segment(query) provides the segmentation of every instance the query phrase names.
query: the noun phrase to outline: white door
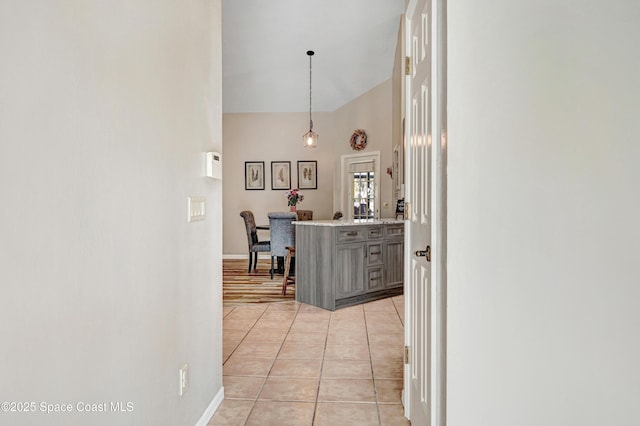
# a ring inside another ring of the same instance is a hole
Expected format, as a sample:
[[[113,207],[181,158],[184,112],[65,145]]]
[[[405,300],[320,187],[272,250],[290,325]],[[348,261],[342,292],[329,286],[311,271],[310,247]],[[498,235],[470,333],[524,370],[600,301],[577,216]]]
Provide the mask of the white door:
[[[439,62],[443,50],[438,39],[442,17],[438,18],[441,0],[411,0],[406,15],[406,40],[407,55],[410,59],[410,67],[406,82],[406,118],[407,128],[405,146],[407,157],[405,176],[407,222],[405,268],[405,340],[409,355],[404,374],[404,398],[406,414],[414,426],[443,426],[445,422],[445,359],[444,354],[445,332],[445,298],[443,277],[437,275],[438,265],[445,266],[437,257],[439,248],[435,236],[442,236],[445,218],[441,204],[444,200],[440,179],[444,176],[443,153],[447,146],[443,143],[445,110],[441,110],[443,103],[440,99],[444,94],[442,67]]]

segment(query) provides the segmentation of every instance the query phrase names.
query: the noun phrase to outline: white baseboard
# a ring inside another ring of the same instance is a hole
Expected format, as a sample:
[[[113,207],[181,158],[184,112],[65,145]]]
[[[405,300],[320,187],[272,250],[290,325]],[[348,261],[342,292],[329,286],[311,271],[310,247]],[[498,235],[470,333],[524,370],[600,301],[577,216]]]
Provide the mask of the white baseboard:
[[[247,260],[248,262],[248,254],[223,254],[222,258],[225,259],[229,259],[233,260],[237,259],[238,260]],[[258,258],[263,258],[270,259],[270,253],[266,252],[264,253],[259,253]]]
[[[225,259],[241,259],[248,260],[248,254],[242,254],[244,255],[238,254],[223,254],[222,258]]]
[[[224,398],[224,387],[221,388],[209,405],[198,421],[195,426],[207,426],[210,420],[222,402]]]

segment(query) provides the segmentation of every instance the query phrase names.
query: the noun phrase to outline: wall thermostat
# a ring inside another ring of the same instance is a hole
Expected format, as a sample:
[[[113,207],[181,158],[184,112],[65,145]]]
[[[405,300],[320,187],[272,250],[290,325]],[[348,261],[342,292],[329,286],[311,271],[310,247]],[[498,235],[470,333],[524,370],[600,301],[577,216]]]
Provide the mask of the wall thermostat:
[[[221,154],[216,152],[206,152],[206,176],[211,178],[218,179],[222,179],[222,175]]]

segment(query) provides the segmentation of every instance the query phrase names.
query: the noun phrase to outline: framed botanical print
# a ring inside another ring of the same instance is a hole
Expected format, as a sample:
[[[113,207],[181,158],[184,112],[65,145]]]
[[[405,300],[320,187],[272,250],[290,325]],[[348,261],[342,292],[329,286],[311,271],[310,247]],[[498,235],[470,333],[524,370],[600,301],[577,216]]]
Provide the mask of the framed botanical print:
[[[285,190],[291,189],[291,161],[271,161],[271,189],[274,190],[284,189]]]
[[[300,189],[317,189],[317,161],[297,161],[297,169],[298,187]]]
[[[265,190],[264,165],[264,161],[254,161],[252,162],[245,162],[245,190]]]

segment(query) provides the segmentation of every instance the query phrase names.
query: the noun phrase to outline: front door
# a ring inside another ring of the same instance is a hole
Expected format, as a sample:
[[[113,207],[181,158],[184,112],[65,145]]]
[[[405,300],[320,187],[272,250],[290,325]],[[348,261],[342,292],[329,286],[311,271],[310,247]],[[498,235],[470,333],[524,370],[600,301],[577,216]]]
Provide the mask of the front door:
[[[441,426],[445,424],[444,355],[444,292],[443,283],[436,274],[437,265],[434,261],[440,248],[434,238],[444,225],[444,217],[437,217],[434,213],[443,211],[439,204],[444,202],[444,198],[435,196],[442,193],[440,178],[443,165],[441,161],[444,148],[442,144],[444,110],[440,111],[442,103],[438,97],[444,96],[439,68],[440,53],[436,39],[438,35],[437,8],[441,6],[441,0],[411,0],[406,15],[406,40],[407,55],[410,59],[405,93],[407,133],[405,144],[406,160],[405,181],[406,185],[405,206],[407,220],[405,270],[405,341],[408,348],[408,361],[405,365],[405,393],[404,398],[406,414],[415,426]]]

